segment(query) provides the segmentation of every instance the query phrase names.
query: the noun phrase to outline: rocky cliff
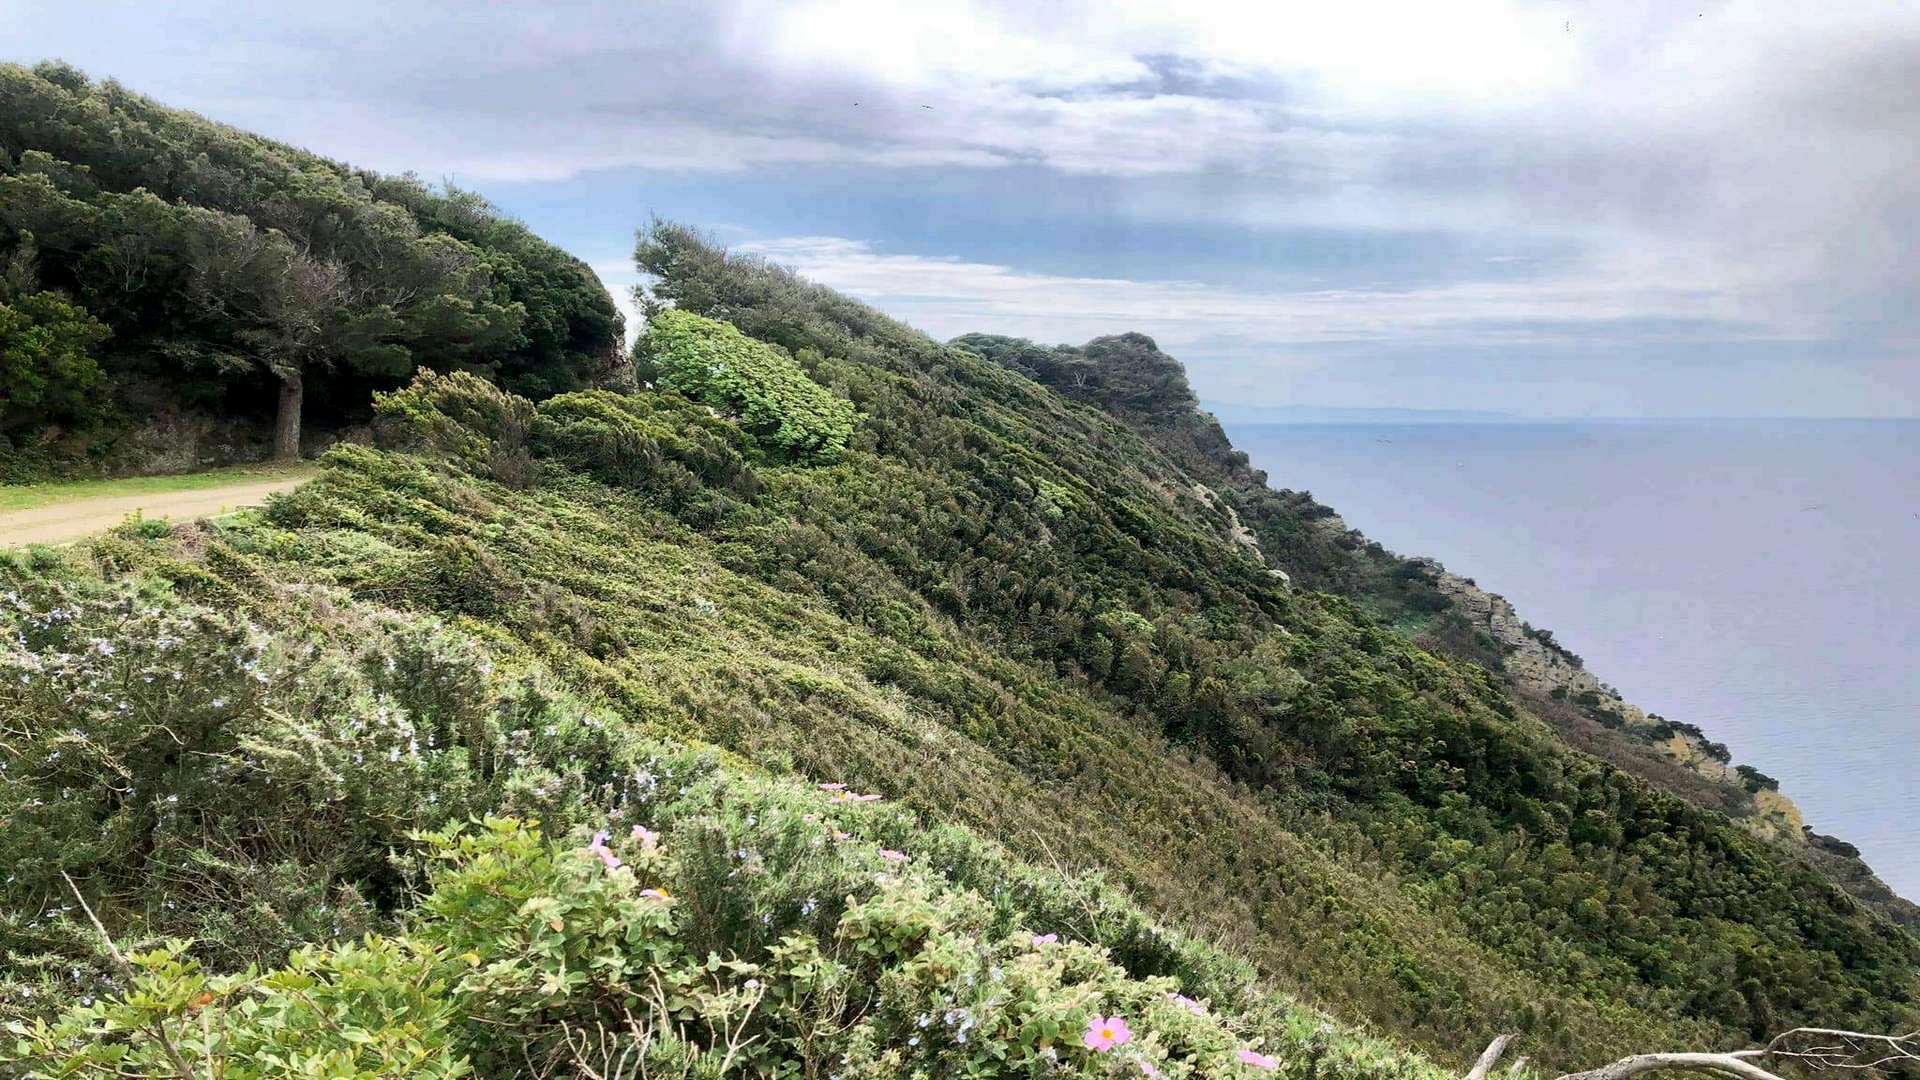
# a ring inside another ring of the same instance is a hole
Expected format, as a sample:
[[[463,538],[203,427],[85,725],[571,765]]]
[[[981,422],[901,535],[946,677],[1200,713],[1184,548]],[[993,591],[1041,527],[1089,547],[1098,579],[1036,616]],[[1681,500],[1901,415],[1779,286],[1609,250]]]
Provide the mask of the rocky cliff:
[[[1538,630],[1520,618],[1511,603],[1430,560],[1413,560],[1431,570],[1436,584],[1468,621],[1482,628],[1503,648],[1503,672],[1522,691],[1570,703],[1604,726],[1641,741],[1657,753],[1709,781],[1741,791],[1748,812],[1738,817],[1745,826],[1770,839],[1804,843],[1805,823],[1798,806],[1761,774],[1732,765],[1727,749],[1691,725],[1678,724],[1636,706],[1585,668],[1579,657],[1557,644],[1548,632]]]

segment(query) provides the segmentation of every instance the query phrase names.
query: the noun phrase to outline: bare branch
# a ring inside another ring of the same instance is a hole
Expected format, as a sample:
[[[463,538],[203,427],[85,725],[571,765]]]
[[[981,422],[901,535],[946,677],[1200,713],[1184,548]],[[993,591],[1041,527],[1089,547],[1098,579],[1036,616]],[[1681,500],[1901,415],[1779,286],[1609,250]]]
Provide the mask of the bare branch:
[[[1505,1051],[1509,1043],[1516,1037],[1516,1033],[1506,1033],[1498,1036],[1492,1040],[1466,1075],[1465,1080],[1484,1080]]]
[[[1782,1057],[1801,1061],[1816,1069],[1855,1070],[1872,1070],[1903,1062],[1920,1062],[1920,1032],[1892,1035],[1813,1027],[1800,1027],[1778,1035],[1764,1049],[1740,1052],[1742,1057]],[[1795,1045],[1802,1038],[1814,1040],[1810,1045]]]
[[[1776,1075],[1732,1054],[1708,1053],[1651,1053],[1631,1056],[1597,1069],[1564,1075],[1558,1080],[1620,1080],[1642,1073],[1671,1070],[1716,1073],[1748,1080],[1782,1080]]]
[[[117,946],[104,926],[70,876],[62,869],[61,875],[83,910],[105,943],[111,955],[131,984],[137,977],[137,971]],[[181,1080],[194,1080],[195,1075],[167,1031],[163,1021],[157,1016],[151,1025],[171,1063]]]
[[[1788,1059],[1816,1071],[1840,1070],[1873,1072],[1890,1066],[1920,1061],[1920,1031],[1897,1036],[1829,1028],[1801,1027],[1780,1034],[1763,1047],[1723,1053],[1652,1053],[1631,1056],[1601,1068],[1563,1075],[1559,1080],[1621,1080],[1642,1073],[1661,1071],[1688,1071],[1712,1073],[1741,1080],[1781,1080],[1777,1075],[1754,1062]],[[1487,1065],[1489,1056],[1497,1057],[1501,1039],[1481,1059]],[[1485,1080],[1479,1065],[1468,1080]]]

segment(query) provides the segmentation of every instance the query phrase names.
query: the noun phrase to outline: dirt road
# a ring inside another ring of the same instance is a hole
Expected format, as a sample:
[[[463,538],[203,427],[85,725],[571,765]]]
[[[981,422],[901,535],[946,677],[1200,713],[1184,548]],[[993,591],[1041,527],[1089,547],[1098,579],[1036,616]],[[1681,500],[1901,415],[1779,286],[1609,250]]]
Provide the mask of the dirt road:
[[[0,547],[30,544],[64,544],[112,528],[137,511],[147,518],[185,519],[218,515],[262,503],[268,495],[293,489],[311,478],[305,475],[266,480],[256,480],[222,487],[86,498],[25,510],[0,512]]]

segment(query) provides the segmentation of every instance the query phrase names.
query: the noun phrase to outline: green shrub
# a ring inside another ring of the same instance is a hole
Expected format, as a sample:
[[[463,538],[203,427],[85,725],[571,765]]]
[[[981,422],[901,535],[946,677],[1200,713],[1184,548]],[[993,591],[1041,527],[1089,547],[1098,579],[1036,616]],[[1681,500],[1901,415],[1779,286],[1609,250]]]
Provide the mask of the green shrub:
[[[51,291],[22,294],[0,304],[0,435],[49,424],[86,425],[105,416],[107,396],[101,389],[102,373],[93,353],[110,335],[109,329],[84,308]]]
[[[674,394],[630,395],[601,390],[562,394],[539,404],[535,424],[535,445],[542,458],[586,474],[610,486],[646,492],[677,511],[703,491],[714,487],[748,499],[759,490],[759,480],[743,457],[746,442],[738,428],[707,415],[706,410]]]
[[[445,967],[431,948],[417,942],[369,937],[364,942],[327,949],[296,949],[284,967],[266,974],[210,975],[175,942],[130,956],[131,986],[123,993],[69,1010],[55,1021],[13,1025],[13,1058],[41,1077],[146,1077],[215,1076],[244,1080],[263,1077],[410,1078],[449,1080],[470,1073],[465,1059],[457,1055],[458,1003],[443,983]]]
[[[529,485],[535,471],[527,448],[535,415],[533,403],[463,371],[445,375],[420,368],[410,384],[396,391],[374,394],[374,410],[399,433],[398,444],[427,449],[457,461],[468,470],[517,488]]]
[[[637,368],[663,387],[674,390],[733,417],[760,446],[780,459],[814,462],[830,462],[845,452],[857,416],[852,404],[816,383],[782,348],[744,336],[732,324],[670,308],[654,314],[635,350]]]

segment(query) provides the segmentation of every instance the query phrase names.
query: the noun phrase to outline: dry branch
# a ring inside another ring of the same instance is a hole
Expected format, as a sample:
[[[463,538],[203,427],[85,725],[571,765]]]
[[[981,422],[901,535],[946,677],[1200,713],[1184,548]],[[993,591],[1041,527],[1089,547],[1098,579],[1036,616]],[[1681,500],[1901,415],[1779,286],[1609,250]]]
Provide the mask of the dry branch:
[[[1723,1053],[1699,1052],[1648,1053],[1629,1056],[1599,1068],[1562,1075],[1558,1080],[1622,1080],[1643,1073],[1662,1071],[1686,1071],[1711,1073],[1737,1080],[1783,1080],[1755,1061],[1792,1060],[1814,1071],[1841,1070],[1873,1072],[1906,1063],[1920,1063],[1920,1031],[1899,1035],[1870,1033],[1831,1028],[1799,1027],[1780,1034],[1763,1047]],[[1464,1080],[1485,1080],[1514,1036],[1505,1033],[1491,1042]]]

